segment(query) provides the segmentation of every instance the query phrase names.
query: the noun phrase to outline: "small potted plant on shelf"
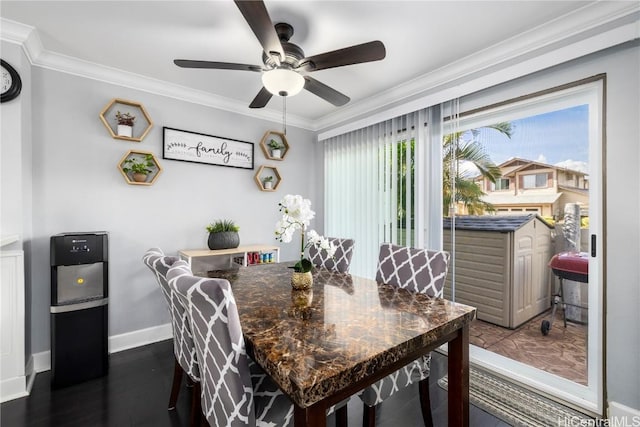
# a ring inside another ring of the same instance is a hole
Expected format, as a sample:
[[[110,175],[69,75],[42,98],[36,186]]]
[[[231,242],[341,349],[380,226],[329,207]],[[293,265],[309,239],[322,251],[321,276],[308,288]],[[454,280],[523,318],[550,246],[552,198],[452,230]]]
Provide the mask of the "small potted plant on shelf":
[[[237,248],[240,242],[238,233],[239,227],[231,220],[217,220],[207,226],[206,229],[209,233],[208,241],[208,245],[211,250]]]
[[[271,157],[275,159],[277,159],[281,158],[282,151],[281,151],[284,146],[274,139],[271,139],[268,144],[269,147],[271,151]]]
[[[143,158],[135,157],[131,157],[127,159],[123,162],[124,166],[123,165],[122,169],[125,173],[131,173],[132,179],[136,182],[146,182],[149,174],[153,172],[156,167],[152,154],[146,154]]]
[[[273,187],[273,176],[266,176],[263,180],[263,184],[265,189],[272,189]]]
[[[117,123],[117,135],[120,136],[132,137],[133,133],[133,125],[135,120],[135,116],[128,112],[122,113],[118,110],[115,116]]]

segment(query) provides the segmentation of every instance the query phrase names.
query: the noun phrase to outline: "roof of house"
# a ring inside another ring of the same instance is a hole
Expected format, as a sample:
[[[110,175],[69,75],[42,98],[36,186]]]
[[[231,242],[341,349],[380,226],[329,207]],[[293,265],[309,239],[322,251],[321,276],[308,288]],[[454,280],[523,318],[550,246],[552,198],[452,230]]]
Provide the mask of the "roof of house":
[[[517,230],[532,220],[536,219],[548,227],[554,228],[536,214],[528,214],[530,215],[515,216],[507,215],[503,216],[499,215],[483,216],[459,216],[455,217],[455,230],[495,231],[504,232],[509,232]],[[451,218],[445,217],[443,220],[443,229],[451,229]]]
[[[526,168],[532,166],[536,166],[544,168],[548,168],[557,170],[561,170],[579,175],[587,175],[585,172],[574,170],[559,166],[556,166],[544,163],[526,159],[518,158],[512,158],[497,166],[503,171],[503,176],[506,176],[515,172]]]
[[[501,170],[502,178],[512,178],[517,173],[532,167],[538,168],[559,170],[579,175],[581,175],[586,178],[588,174],[584,172],[563,167],[520,158],[512,158],[496,166]],[[472,179],[477,180],[484,180],[485,178],[482,174],[478,174]]]
[[[558,190],[569,191],[575,193],[576,193],[587,196],[589,195],[589,191],[588,189],[578,188],[562,185],[558,185]]]
[[[511,192],[492,192],[481,197],[482,201],[495,205],[522,205],[529,204],[534,205],[547,204],[551,204],[556,202],[562,194],[561,192],[555,193],[543,192],[535,190],[530,192],[526,192],[515,195]]]
[[[515,171],[523,167],[522,165],[513,165],[515,166],[510,166],[502,167],[500,168],[502,172],[502,176],[505,177],[512,174]]]

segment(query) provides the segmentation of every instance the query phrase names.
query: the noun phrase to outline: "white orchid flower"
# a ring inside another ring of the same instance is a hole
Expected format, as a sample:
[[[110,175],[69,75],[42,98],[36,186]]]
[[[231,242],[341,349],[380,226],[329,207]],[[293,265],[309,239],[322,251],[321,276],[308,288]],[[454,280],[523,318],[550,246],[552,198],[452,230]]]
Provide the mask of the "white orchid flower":
[[[301,252],[300,261],[295,265],[296,271],[310,271],[303,266],[303,259],[310,267],[311,263],[304,256],[305,249],[312,246],[327,252],[330,257],[333,257],[337,249],[335,245],[314,230],[305,231],[315,216],[315,212],[311,208],[311,201],[299,195],[294,195],[286,194],[279,203],[279,209],[283,214],[282,219],[277,222],[275,231],[276,239],[286,243],[291,242],[294,232],[299,229],[301,230]],[[305,236],[307,240],[305,243]]]

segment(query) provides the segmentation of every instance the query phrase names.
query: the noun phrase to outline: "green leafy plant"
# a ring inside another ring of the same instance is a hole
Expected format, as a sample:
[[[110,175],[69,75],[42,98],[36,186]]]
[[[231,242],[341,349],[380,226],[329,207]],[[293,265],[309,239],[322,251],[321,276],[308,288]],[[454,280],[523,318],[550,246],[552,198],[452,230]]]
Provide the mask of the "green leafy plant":
[[[134,157],[129,158],[122,162],[126,165],[121,169],[126,173],[138,173],[147,175],[153,172],[153,170],[156,166],[153,160],[153,155],[147,153],[142,159]]]
[[[268,146],[272,149],[280,149],[284,148],[284,146],[274,139],[271,139],[268,144]]]
[[[206,229],[209,233],[230,232],[239,232],[239,227],[231,220],[217,220],[207,226]]]
[[[122,125],[133,126],[135,118],[136,117],[127,112],[126,113],[122,113],[118,110],[115,116],[115,117],[117,121],[118,125]]]
[[[267,182],[272,182],[274,177],[272,176],[266,176],[263,181],[266,183]]]

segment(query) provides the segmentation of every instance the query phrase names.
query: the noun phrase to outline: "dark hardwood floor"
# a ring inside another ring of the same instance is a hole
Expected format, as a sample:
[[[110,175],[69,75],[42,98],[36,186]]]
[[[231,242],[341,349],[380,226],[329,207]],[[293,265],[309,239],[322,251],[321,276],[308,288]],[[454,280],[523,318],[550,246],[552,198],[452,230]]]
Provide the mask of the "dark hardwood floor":
[[[166,410],[173,370],[172,341],[164,341],[142,347],[110,355],[110,371],[108,376],[66,388],[52,391],[50,387],[50,372],[37,374],[31,396],[4,403],[0,406],[1,417],[0,425],[4,427],[38,427],[151,426],[155,427],[172,426],[188,426],[189,394],[186,388],[182,388],[175,412]],[[377,425],[390,427],[405,426],[422,426],[417,386],[404,389],[383,403],[378,410]],[[446,357],[433,352],[431,383],[432,408],[435,426],[447,426],[447,393],[437,386],[436,380],[446,373]],[[479,427],[508,426],[500,420],[472,406],[470,412],[470,425]],[[355,396],[349,403],[349,425],[353,427],[362,426],[362,402]],[[332,427],[335,422],[332,415],[327,422]]]

